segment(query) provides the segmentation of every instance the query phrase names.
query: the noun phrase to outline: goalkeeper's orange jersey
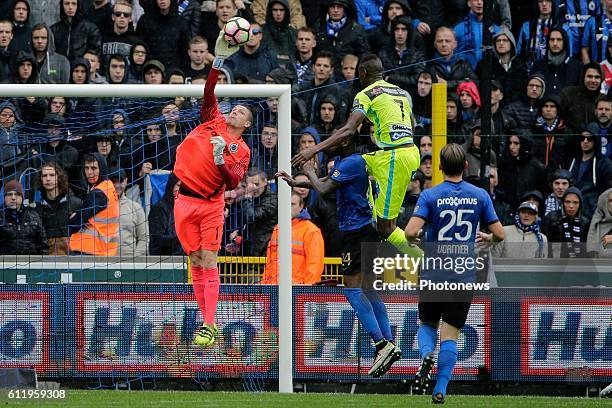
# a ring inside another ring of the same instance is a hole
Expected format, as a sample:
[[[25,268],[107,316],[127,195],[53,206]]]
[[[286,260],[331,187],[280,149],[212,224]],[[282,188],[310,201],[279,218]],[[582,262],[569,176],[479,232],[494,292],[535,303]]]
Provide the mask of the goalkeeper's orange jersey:
[[[218,70],[212,69],[205,87],[204,99],[200,113],[203,123],[191,131],[177,149],[174,172],[181,181],[182,185],[206,198],[212,199],[217,198],[222,200],[225,186],[222,176],[214,161],[213,153],[212,136],[222,136],[227,144],[224,150],[224,159],[227,167],[241,179],[248,170],[250,155],[250,151],[246,143],[240,138],[235,138],[227,132],[225,119],[218,109],[217,101],[214,95],[214,87],[216,82]]]

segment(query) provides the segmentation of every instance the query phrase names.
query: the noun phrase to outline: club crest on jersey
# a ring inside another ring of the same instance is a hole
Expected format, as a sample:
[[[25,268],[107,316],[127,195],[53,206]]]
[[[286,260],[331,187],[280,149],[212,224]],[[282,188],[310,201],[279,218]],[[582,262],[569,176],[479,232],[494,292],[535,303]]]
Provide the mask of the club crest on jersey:
[[[332,175],[332,177],[339,177],[340,175],[340,174],[339,170],[335,170]]]
[[[238,144],[236,143],[232,143],[229,145],[229,149],[230,153],[236,153],[238,150]]]

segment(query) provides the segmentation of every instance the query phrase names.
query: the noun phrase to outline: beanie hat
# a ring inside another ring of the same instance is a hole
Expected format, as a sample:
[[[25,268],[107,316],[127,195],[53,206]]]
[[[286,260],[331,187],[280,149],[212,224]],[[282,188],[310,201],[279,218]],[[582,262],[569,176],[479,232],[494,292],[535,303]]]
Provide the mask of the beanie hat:
[[[534,73],[527,78],[527,84],[533,79],[537,80],[541,83],[542,87],[542,91],[539,98],[537,99],[542,99],[546,92],[546,86],[545,79],[542,74],[538,73]]]
[[[17,192],[19,194],[23,197],[23,188],[21,183],[17,180],[9,180],[4,186],[4,193],[5,195],[10,192],[13,191]]]

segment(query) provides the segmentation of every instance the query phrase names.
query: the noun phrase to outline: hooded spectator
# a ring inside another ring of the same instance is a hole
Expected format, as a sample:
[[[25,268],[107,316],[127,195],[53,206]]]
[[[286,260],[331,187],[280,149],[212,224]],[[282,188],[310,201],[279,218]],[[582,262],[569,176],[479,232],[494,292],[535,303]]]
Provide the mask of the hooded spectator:
[[[519,99],[503,108],[504,113],[514,122],[517,128],[524,131],[531,129],[537,115],[540,101],[544,95],[546,90],[545,80],[541,74],[538,73],[530,75],[527,79],[525,92]]]
[[[180,180],[172,173],[171,173],[166,184],[164,195],[160,200],[151,207],[148,220],[149,224],[149,255],[184,255],[184,252],[176,234],[174,214],[174,198],[180,186]]]
[[[20,114],[16,107],[10,101],[5,101],[0,104],[0,163],[2,170],[2,179],[6,180],[14,177],[27,167],[26,155],[27,153],[23,147],[21,139],[21,131],[23,124]]]
[[[546,38],[546,54],[544,58],[536,62],[533,67],[533,72],[540,72],[545,78],[547,93],[553,95],[559,95],[564,88],[578,84],[579,79],[582,68],[582,63],[572,56],[569,48],[570,42],[567,32],[563,29],[559,28],[553,28]]]
[[[528,64],[530,68],[537,62],[546,59],[547,35],[553,29],[557,28],[569,31],[569,25],[563,23],[563,28],[559,27],[561,25],[558,19],[555,3],[553,0],[539,0],[533,6],[538,9],[533,15],[534,17],[524,22],[521,28],[518,38],[517,51]]]
[[[447,101],[446,110],[448,143],[452,143],[463,144],[465,141],[465,131],[462,108],[461,104],[459,103],[455,94],[452,93],[447,95]]]
[[[462,107],[463,119],[464,123],[470,123],[479,118],[480,114],[481,101],[477,85],[473,82],[461,82],[457,88],[457,95]]]
[[[556,169],[550,178],[550,188],[553,192],[545,199],[545,208],[544,215],[562,208],[562,198],[566,191],[573,183],[573,179],[572,175],[568,170],[562,169]]]
[[[316,109],[314,126],[321,138],[323,140],[327,139],[331,134],[341,123],[341,117],[340,119],[341,109],[338,100],[333,94],[327,94],[321,98]]]
[[[315,24],[314,29],[317,34],[317,47],[319,51],[328,51],[332,53],[334,58],[333,66],[340,67],[342,58],[347,54],[352,54],[360,57],[363,53],[368,53],[370,49],[365,31],[357,22],[357,17],[354,2],[347,0],[326,0],[321,7],[319,21]]]
[[[504,104],[506,105],[520,99],[520,91],[523,87],[524,80],[527,75],[527,66],[523,58],[517,55],[516,41],[511,31],[504,26],[493,37],[494,48],[495,54],[493,60],[492,75],[493,79],[499,81],[501,85],[501,90],[504,95]],[[476,70],[476,75],[481,76],[484,62],[480,61]]]
[[[14,53],[21,51],[31,51],[31,28],[30,19],[31,11],[29,2],[26,0],[14,0],[12,7],[12,12],[8,19],[13,23],[13,37],[10,44],[10,50]]]
[[[16,180],[10,180],[4,184],[4,198],[2,210],[0,213],[0,254],[5,255],[40,255],[48,253],[48,246],[46,240],[45,231],[39,215],[34,209],[23,205],[24,195],[23,188],[20,182]]]
[[[427,135],[431,134],[432,114],[432,87],[434,83],[437,83],[437,77],[431,72],[427,70],[423,70],[418,74],[416,84],[415,83],[416,92],[410,92],[413,96],[413,112],[415,119],[415,134],[423,135]]]
[[[145,42],[141,41],[136,41],[132,46],[130,50],[129,60],[128,83],[144,83],[144,73],[143,71],[144,65],[147,60],[149,56],[149,51],[148,47]]]
[[[400,17],[404,17],[408,21],[411,28],[414,27],[412,16],[413,13],[407,0],[386,0],[383,6],[381,14],[381,22],[378,27],[368,32],[368,40],[370,45],[370,49],[376,51],[381,50],[392,44],[394,39],[393,30],[391,25],[394,19]],[[409,38],[412,42],[408,44],[408,48],[415,48],[424,53],[425,49],[425,45],[422,37],[416,31],[415,34]]]
[[[56,53],[55,38],[53,31],[43,24],[38,24],[32,27],[31,38],[32,49],[35,57],[38,70],[38,79],[40,83],[68,83],[70,78],[70,65],[68,59],[63,55]]]
[[[572,130],[566,127],[562,114],[561,105],[558,97],[553,95],[543,97],[532,129],[533,136],[530,138],[531,152],[536,159],[543,163],[550,173],[562,167],[566,162],[570,151]]]
[[[546,179],[544,168],[541,162],[535,159],[530,152],[530,147],[528,141],[524,138],[517,135],[512,135],[507,137],[506,150],[502,153],[499,163],[499,186],[506,194],[509,202],[512,208],[516,208],[520,202],[519,198],[524,192],[536,189],[541,191],[545,187]]]
[[[419,50],[412,45],[413,29],[409,17],[405,16],[398,16],[391,23],[391,41],[377,52],[385,70],[390,71],[387,75],[386,80],[404,89],[410,89],[416,85],[419,73],[425,69],[425,55]]]
[[[30,52],[19,51],[17,54],[13,62],[11,83],[24,84],[33,84],[38,83],[38,70],[35,58]]]
[[[302,11],[301,0],[290,0],[287,2],[290,14],[290,20],[289,25],[296,30],[306,26],[306,21]],[[267,12],[270,4],[269,0],[254,0],[251,4],[251,10],[256,22],[262,25],[266,23],[266,21],[270,21]]]
[[[290,26],[291,17],[289,4],[288,0],[268,0],[266,15],[266,23],[262,25],[263,35],[262,46],[266,47],[277,56],[280,65],[288,65],[296,47],[297,30]]]
[[[60,20],[51,26],[50,28],[55,38],[56,51],[60,54],[71,60],[77,57],[82,57],[87,50],[93,50],[100,53],[101,45],[101,35],[97,26],[84,18],[85,8],[83,4],[83,0],[59,0],[60,14]]]
[[[600,145],[601,139],[592,134],[590,130],[584,129],[579,137],[580,145],[580,150],[570,162],[568,169],[572,174],[575,182],[575,186],[580,190],[582,194],[581,198],[583,215],[590,218],[594,212],[599,195],[612,186],[612,162],[601,154],[601,149]]]
[[[55,113],[51,113],[46,115],[43,121],[44,133],[44,142],[39,144],[37,151],[39,154],[40,163],[38,166],[52,162],[56,162],[66,173],[69,177],[75,175],[78,165],[79,153],[76,148],[67,143],[67,137],[66,120],[60,115]]]
[[[612,188],[607,190],[599,196],[597,206],[592,218],[587,239],[588,251],[596,251],[599,257],[612,257]]]
[[[602,69],[598,63],[593,62],[588,64],[584,65],[579,78],[579,84],[574,86],[570,86],[563,89],[560,95],[561,99],[561,104],[568,126],[574,129],[582,129],[587,124],[595,120],[595,102],[600,92],[602,83],[604,78]]]
[[[85,194],[82,209],[72,216],[69,228],[71,233],[69,245],[71,253],[101,256],[118,256],[119,240],[119,202],[114,185],[108,178],[108,169],[105,159],[98,153],[84,155],[83,162],[82,185],[85,186]]]
[[[547,214],[542,221],[541,230],[547,237],[550,245],[549,252],[550,257],[557,256],[558,250],[558,245],[551,245],[554,243],[562,243],[560,253],[561,258],[571,258],[580,257],[585,255],[584,246],[579,244],[586,242],[587,235],[589,230],[589,218],[585,217],[583,213],[583,195],[577,187],[569,187],[563,196],[562,201],[562,209]]]
[[[184,21],[178,14],[178,9],[177,0],[156,0],[141,18],[138,22],[136,33],[144,41],[148,44],[151,54],[148,58],[159,60],[166,68],[173,67],[181,67],[187,54],[189,38],[189,30]]]
[[[180,18],[187,32],[189,38],[190,38],[198,34],[201,24],[201,13],[205,9],[200,5],[200,1],[196,0],[191,0],[183,1],[183,0],[172,5],[176,7],[176,13]],[[144,13],[150,13],[155,11],[158,6],[155,0],[145,0],[139,2],[143,5]]]
[[[70,121],[78,127],[83,127],[90,131],[92,124],[97,122],[97,118],[102,110],[102,99],[94,97],[79,97],[71,99],[71,112]],[[73,60],[71,64],[71,74],[70,83],[79,84],[86,84],[90,83],[89,79],[90,71],[90,64],[87,59],[80,57]]]

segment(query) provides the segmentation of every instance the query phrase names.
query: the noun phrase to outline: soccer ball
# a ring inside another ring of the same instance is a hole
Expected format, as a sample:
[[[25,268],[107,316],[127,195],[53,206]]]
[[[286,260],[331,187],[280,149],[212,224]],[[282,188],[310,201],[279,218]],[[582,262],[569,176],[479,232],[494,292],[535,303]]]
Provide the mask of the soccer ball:
[[[223,29],[224,31],[224,37],[227,42],[232,45],[242,45],[249,41],[250,37],[250,23],[246,19],[239,17],[233,17],[226,23]]]

